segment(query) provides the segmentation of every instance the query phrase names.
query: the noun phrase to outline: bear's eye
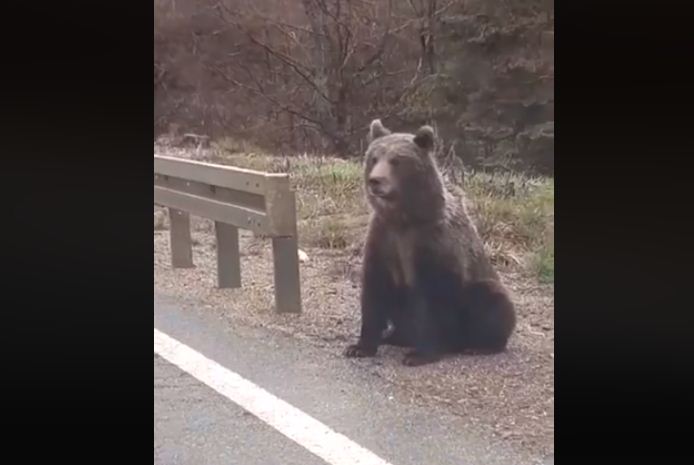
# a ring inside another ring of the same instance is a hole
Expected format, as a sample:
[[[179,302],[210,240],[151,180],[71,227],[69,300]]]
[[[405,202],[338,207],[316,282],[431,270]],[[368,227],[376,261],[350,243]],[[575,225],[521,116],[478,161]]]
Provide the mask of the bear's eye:
[[[400,160],[396,158],[392,158],[394,159],[389,160],[390,165],[394,167],[396,167],[400,164]]]

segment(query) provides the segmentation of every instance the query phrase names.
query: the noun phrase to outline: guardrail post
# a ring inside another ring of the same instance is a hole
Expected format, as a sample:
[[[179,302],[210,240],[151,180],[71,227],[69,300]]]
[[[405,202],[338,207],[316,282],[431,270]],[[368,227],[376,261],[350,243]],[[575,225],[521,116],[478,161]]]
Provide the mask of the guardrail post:
[[[296,226],[296,201],[294,192],[281,191],[275,191],[270,194],[268,207],[274,219],[280,224],[284,224],[287,229],[292,234],[272,237],[276,313],[301,313],[301,305],[300,275],[298,253],[298,240]]]
[[[297,236],[292,237],[275,237],[272,239],[274,266],[274,277],[275,289],[276,311],[279,313],[301,313],[301,307],[298,251]]]
[[[238,228],[232,225],[215,221],[215,228],[217,248],[217,252],[218,284],[219,288],[237,288],[241,287],[241,280],[240,257]]]
[[[192,243],[190,223],[190,218],[189,213],[172,208],[168,208],[170,221],[170,242],[172,258],[172,266],[175,268],[190,268],[194,267],[192,256]]]

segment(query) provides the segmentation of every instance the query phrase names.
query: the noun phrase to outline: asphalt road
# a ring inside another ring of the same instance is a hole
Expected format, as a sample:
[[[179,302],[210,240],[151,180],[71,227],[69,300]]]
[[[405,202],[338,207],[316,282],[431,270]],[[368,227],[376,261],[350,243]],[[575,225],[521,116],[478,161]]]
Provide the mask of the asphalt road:
[[[394,465],[502,465],[548,464],[552,462],[511,449],[502,442],[463,428],[461,419],[449,414],[442,408],[423,407],[395,392],[387,382],[371,374],[356,362],[337,356],[298,340],[260,328],[228,327],[194,304],[177,302],[163,296],[155,296],[154,311],[155,328],[259,386]],[[327,463],[194,377],[155,354],[154,359],[154,463],[164,465],[186,464],[195,465],[235,464],[244,465],[315,465]]]

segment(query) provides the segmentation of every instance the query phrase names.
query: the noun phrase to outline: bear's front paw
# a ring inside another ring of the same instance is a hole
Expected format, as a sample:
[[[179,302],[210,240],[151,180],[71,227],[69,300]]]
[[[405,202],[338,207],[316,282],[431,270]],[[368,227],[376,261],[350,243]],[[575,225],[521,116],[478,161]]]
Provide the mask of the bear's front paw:
[[[441,359],[441,355],[437,353],[424,353],[416,351],[411,351],[404,357],[403,364],[406,366],[419,366],[436,362]]]
[[[370,348],[364,347],[358,344],[348,346],[345,350],[343,354],[347,357],[353,358],[372,357],[376,354],[377,348]]]

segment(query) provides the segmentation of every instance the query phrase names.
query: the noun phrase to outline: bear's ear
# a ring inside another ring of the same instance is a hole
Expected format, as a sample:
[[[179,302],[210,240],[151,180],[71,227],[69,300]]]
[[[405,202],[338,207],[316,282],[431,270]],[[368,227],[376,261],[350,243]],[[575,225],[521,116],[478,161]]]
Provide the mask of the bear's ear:
[[[421,148],[427,150],[431,150],[434,146],[434,131],[432,127],[427,125],[421,127],[416,131],[414,139],[415,144]]]
[[[370,129],[368,137],[368,142],[370,143],[379,138],[387,135],[391,134],[391,131],[384,127],[380,119],[374,119],[370,125]]]

